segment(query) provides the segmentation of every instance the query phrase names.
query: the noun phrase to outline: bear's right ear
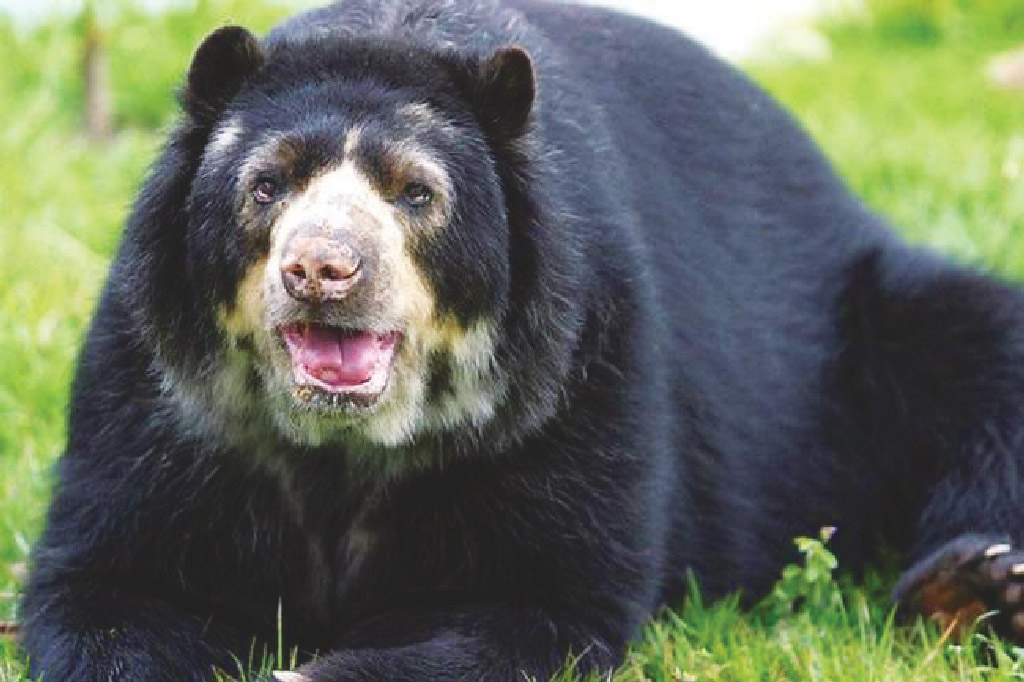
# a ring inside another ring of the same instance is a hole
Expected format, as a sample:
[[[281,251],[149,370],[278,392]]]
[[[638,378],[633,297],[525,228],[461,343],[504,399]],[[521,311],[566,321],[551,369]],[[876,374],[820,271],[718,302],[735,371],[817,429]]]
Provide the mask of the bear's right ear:
[[[512,139],[519,137],[528,129],[530,116],[536,96],[536,78],[530,55],[522,47],[508,47],[497,51],[481,65],[480,74],[485,123],[503,138]]]
[[[264,62],[264,57],[257,39],[245,28],[238,26],[224,26],[209,34],[197,49],[188,72],[185,88],[182,94],[182,105],[188,115],[200,124],[209,124],[215,121],[238,92],[244,80],[260,69]]]

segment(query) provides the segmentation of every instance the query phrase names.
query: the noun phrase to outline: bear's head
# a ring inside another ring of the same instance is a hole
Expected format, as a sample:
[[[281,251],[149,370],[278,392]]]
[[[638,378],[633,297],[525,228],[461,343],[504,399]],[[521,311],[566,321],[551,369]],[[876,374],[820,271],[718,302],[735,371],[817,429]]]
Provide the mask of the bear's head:
[[[580,313],[570,290],[578,265],[571,237],[560,242],[544,219],[553,181],[545,181],[532,119],[536,85],[534,68],[526,51],[513,45],[476,56],[357,38],[261,43],[245,29],[227,26],[212,33],[196,51],[181,97],[185,115],[141,194],[126,240],[123,284],[138,303],[137,319],[156,351],[166,388],[198,423],[260,439],[268,429],[294,445],[315,447],[339,441],[371,451],[448,438],[450,448],[479,441],[498,420],[505,434],[552,410],[567,370]]]

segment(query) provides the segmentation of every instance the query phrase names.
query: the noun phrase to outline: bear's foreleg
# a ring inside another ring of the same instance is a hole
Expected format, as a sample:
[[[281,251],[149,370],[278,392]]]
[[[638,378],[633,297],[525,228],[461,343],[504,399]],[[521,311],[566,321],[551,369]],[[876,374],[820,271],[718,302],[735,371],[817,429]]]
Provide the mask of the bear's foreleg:
[[[32,656],[29,661],[31,679],[60,680],[67,682],[107,682],[111,680],[126,682],[208,682],[215,679],[215,668],[237,676],[241,662],[230,651],[245,651],[245,638],[217,619],[191,612],[181,605],[132,593],[128,588],[105,588],[68,584],[53,586],[52,590],[37,590],[33,599],[48,601],[47,605],[36,610],[30,627],[26,629],[26,645]]]
[[[544,680],[569,664],[579,673],[610,671],[620,661],[627,637],[620,628],[604,626],[581,614],[559,613],[540,606],[506,604],[480,605],[431,613],[417,611],[395,612],[362,625],[336,650],[290,674],[278,674],[277,678],[289,682],[300,680],[311,682],[368,682],[372,680],[387,680],[391,682],[445,682],[459,680],[487,682],[520,682],[524,679]]]

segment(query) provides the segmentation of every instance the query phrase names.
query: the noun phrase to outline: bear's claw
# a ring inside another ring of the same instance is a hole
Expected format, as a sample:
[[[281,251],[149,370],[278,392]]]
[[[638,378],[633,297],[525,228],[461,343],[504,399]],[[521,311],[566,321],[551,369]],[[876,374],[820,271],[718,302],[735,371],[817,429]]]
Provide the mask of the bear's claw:
[[[309,682],[308,678],[298,673],[291,671],[275,671],[271,674],[276,682]]]

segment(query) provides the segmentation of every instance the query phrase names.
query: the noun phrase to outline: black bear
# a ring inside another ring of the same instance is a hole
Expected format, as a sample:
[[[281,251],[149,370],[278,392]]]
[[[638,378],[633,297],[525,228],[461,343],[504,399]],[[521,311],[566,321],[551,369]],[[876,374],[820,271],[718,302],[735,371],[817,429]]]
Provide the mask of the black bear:
[[[774,582],[797,536],[834,524],[840,561],[856,571],[887,545],[905,551],[908,569],[895,593],[907,609],[956,623],[989,610],[1000,633],[1023,635],[1024,509],[1024,296],[1015,288],[904,245],[851,195],[797,125],[744,77],[672,30],[605,10],[528,0],[352,0],[297,16],[259,40],[239,26],[217,29],[197,49],[181,95],[183,113],[137,200],[80,359],[70,411],[69,441],[21,610],[32,674],[64,682],[208,680],[279,636],[306,661],[290,678],[320,682],[544,679],[573,655],[583,670],[607,671],[655,608],[682,600],[689,569],[711,598],[737,589],[754,599]]]

